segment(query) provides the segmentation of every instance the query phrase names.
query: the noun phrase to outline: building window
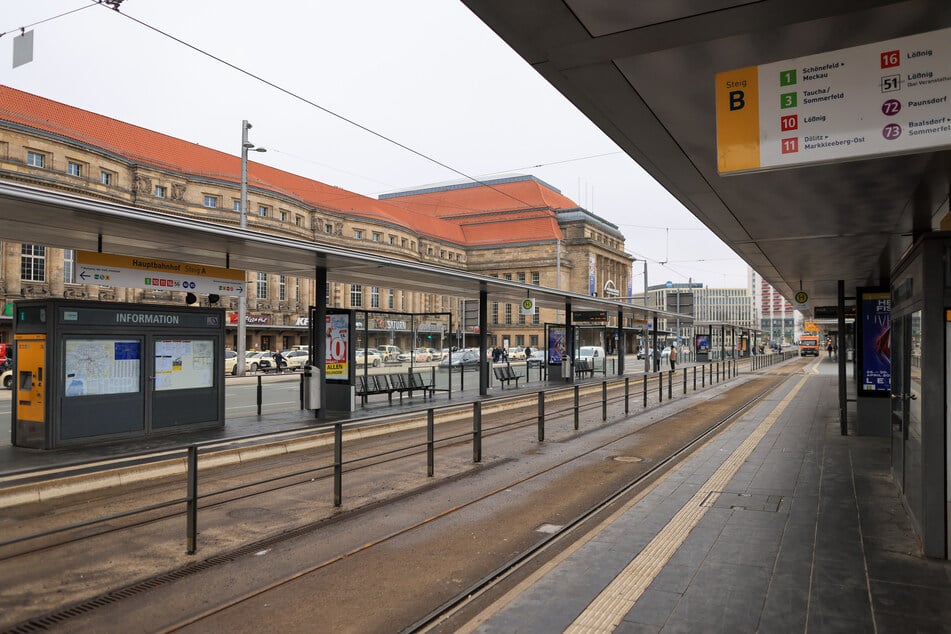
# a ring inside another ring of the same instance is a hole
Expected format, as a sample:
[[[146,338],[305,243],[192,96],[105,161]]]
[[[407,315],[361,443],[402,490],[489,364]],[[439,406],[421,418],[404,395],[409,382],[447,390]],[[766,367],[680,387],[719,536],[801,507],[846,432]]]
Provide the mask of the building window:
[[[218,208],[218,197],[213,195],[209,195],[205,194],[203,198],[203,206],[207,208]]]
[[[519,313],[517,319],[517,323],[520,325],[525,325],[526,321],[526,316],[519,311]]]
[[[363,239],[364,233],[362,229],[354,229],[354,239],[361,240]]]
[[[400,246],[405,249],[407,246],[407,240],[404,238],[402,238],[400,242]]]
[[[299,302],[301,298],[300,295],[300,278],[295,278],[295,300]]]
[[[362,307],[362,285],[355,284],[350,286],[350,302],[352,307]]]
[[[258,213],[259,217],[265,218],[268,217],[268,212],[269,210],[267,206],[263,205],[259,205],[258,208]]]
[[[264,272],[257,272],[256,298],[260,300],[266,300],[268,297],[268,287],[267,274]]]
[[[33,244],[21,244],[21,280],[26,281],[45,282],[45,246]]]
[[[429,246],[431,247],[427,247],[427,255],[432,256],[434,252],[433,247]]]
[[[324,226],[324,232],[327,234],[333,234],[333,224],[331,223],[325,223]]]
[[[393,289],[389,289],[388,292],[387,307],[392,310],[395,306],[395,293]]]
[[[27,165],[40,168],[45,168],[45,155],[41,153],[31,151],[27,151]]]
[[[280,209],[279,212],[280,221],[283,222],[287,222],[289,216],[289,212],[286,210]]]
[[[382,233],[377,232],[373,232],[372,235],[372,241],[375,242],[382,242]]]
[[[512,279],[512,274],[510,273],[504,273],[502,277],[502,279],[511,281]]]
[[[160,185],[155,185],[154,196],[157,198],[167,198],[167,187]]]
[[[505,304],[505,324],[512,324],[512,304]]]
[[[393,246],[396,246],[398,242],[397,236],[393,235],[389,235],[388,240],[389,244]]]
[[[499,303],[493,302],[491,309],[491,323],[498,325],[499,321]]]
[[[371,287],[371,302],[370,306],[373,308],[380,308],[380,291],[379,287]]]
[[[303,216],[299,215],[295,215],[295,225],[298,227],[303,227],[304,223],[303,220]]]
[[[533,314],[532,319],[532,324],[535,325],[540,325],[540,316],[538,312],[537,311]],[[535,345],[537,346],[537,341]]]
[[[113,181],[113,174],[110,172],[101,169],[100,176],[100,183],[107,186],[112,185]]]
[[[242,210],[241,205],[241,201],[238,199],[234,199],[233,202],[233,211],[240,213]]]
[[[75,283],[75,250],[71,249],[64,249],[64,283]]]
[[[532,271],[534,272],[531,272],[531,283],[534,285],[540,285],[540,273],[536,271]]]
[[[69,175],[76,177],[82,177],[82,165],[76,162],[69,161],[67,167],[67,171]]]
[[[446,257],[446,251],[444,250],[440,250],[440,257],[441,259],[445,259]]]
[[[521,283],[525,283],[526,281],[526,276],[524,272],[518,272],[517,275],[517,281]]]
[[[279,296],[279,301],[286,301],[286,275],[279,275],[279,288],[278,292]]]

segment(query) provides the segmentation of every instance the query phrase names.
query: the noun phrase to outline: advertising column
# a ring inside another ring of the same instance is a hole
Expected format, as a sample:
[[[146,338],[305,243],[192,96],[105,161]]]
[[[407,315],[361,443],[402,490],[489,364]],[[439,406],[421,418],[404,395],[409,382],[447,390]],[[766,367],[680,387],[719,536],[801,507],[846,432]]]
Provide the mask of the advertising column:
[[[891,356],[891,296],[888,291],[878,288],[858,288],[857,296],[856,334],[858,347],[856,375],[857,389],[856,432],[860,435],[888,436],[890,432]]]

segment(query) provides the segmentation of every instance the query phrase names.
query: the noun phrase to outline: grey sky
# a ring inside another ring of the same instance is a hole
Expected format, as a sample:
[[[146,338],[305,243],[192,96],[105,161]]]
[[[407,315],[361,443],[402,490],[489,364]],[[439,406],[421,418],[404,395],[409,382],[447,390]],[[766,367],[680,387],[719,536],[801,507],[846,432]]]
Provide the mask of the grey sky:
[[[246,0],[124,0],[120,12],[170,34],[459,171],[479,179],[510,172],[532,173],[598,215],[620,226],[630,253],[648,259],[649,283],[699,281],[711,286],[745,286],[747,266],[460,3],[448,0],[388,0],[253,2]],[[190,49],[101,5],[94,6],[34,27],[34,62],[12,70],[12,42],[20,27],[89,4],[86,0],[1,0],[0,83],[233,154],[239,153],[241,119],[252,121],[251,141],[270,150],[251,159],[366,195],[461,178],[459,174],[409,152]],[[635,289],[644,285],[640,274],[634,280]]]

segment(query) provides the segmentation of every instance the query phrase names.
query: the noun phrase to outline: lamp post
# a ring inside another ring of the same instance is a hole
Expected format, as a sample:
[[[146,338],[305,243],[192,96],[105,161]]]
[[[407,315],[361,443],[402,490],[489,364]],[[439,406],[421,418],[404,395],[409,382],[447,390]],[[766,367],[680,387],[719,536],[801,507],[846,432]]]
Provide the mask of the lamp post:
[[[246,120],[242,120],[242,128],[240,197],[240,227],[243,231],[247,225],[247,173],[248,151],[252,149],[257,152],[266,152],[265,148],[256,147],[248,141],[248,130],[253,126]],[[237,334],[236,350],[237,356],[236,372],[240,377],[246,373],[246,313],[248,284],[246,279],[244,293],[239,296]]]

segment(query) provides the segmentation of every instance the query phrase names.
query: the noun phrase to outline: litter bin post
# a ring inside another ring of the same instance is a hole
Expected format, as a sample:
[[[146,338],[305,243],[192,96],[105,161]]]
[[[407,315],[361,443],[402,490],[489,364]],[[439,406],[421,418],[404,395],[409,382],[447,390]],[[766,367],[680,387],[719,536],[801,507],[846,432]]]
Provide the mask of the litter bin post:
[[[320,384],[319,369],[315,366],[305,364],[303,374],[303,393],[304,409],[311,410],[317,410],[320,406]]]

